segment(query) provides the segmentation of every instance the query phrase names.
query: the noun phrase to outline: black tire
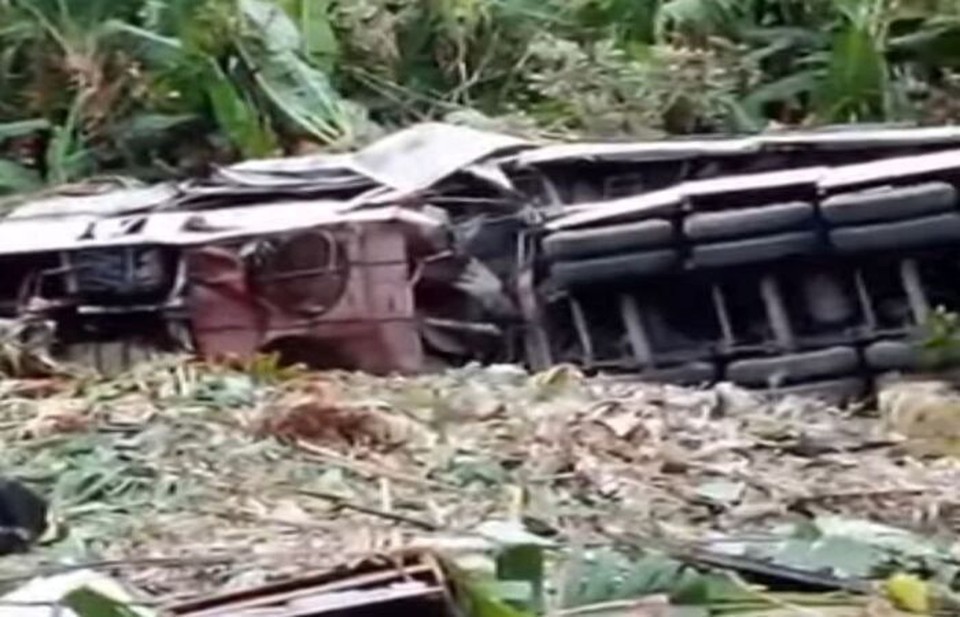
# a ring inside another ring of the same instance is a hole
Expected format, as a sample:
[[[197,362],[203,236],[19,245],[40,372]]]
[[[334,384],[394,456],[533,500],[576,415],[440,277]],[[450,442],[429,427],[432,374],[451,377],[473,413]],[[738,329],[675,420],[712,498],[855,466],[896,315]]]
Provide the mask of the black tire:
[[[627,251],[634,252],[641,250],[668,246],[674,239],[673,225],[668,221],[657,219],[628,224],[580,230],[557,232],[546,237],[543,242],[544,253],[550,261],[555,261],[614,254]]]
[[[653,369],[642,373],[639,379],[690,386],[695,386],[713,383],[717,380],[718,372],[717,368],[714,364],[706,362],[694,362],[682,365],[666,368]]]
[[[817,251],[819,242],[816,233],[811,231],[775,235],[728,242],[694,246],[691,263],[694,268],[711,268],[724,267],[777,260],[795,256],[809,254]]]
[[[706,241],[753,236],[775,232],[801,230],[813,220],[816,208],[808,202],[792,202],[767,206],[725,211],[693,214],[687,217],[684,223],[684,234],[695,241]]]
[[[834,229],[830,234],[831,243],[840,253],[858,253],[894,249],[920,248],[953,242],[960,239],[960,213],[952,213],[898,222],[876,224]]]
[[[950,184],[942,182],[932,182],[913,186],[876,189],[837,195],[822,202],[821,209],[824,219],[833,225],[840,226],[854,225],[864,223],[901,220],[949,211],[957,205],[957,190]]]
[[[727,378],[736,383],[749,386],[768,387],[772,379],[779,378],[782,384],[792,384],[819,379],[845,377],[858,369],[859,357],[854,349],[847,347],[835,347],[818,351],[767,358],[749,359],[732,363],[727,370]]]
[[[865,356],[868,366],[879,371],[912,371],[920,368],[921,362],[920,354],[916,346],[906,342],[898,341],[880,341],[869,346],[865,351]]]
[[[551,277],[555,285],[561,288],[578,287],[620,281],[627,281],[668,271],[678,265],[679,257],[676,251],[668,250],[661,250],[574,261],[564,261],[553,264],[551,268]]]
[[[840,379],[817,381],[809,383],[770,390],[759,390],[760,395],[776,399],[791,396],[818,399],[830,405],[841,405],[862,399],[868,393],[868,385],[866,380],[854,377]]]

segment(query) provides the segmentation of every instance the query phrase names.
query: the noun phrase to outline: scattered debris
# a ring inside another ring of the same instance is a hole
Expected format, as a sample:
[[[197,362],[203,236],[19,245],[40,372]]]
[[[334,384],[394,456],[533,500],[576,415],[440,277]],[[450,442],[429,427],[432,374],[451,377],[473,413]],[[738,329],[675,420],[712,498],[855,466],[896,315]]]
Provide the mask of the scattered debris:
[[[318,617],[326,614],[347,617],[374,615],[423,615],[427,617],[453,617],[457,614],[441,566],[432,555],[417,553],[401,553],[377,559],[372,558],[351,566],[313,576],[301,576],[285,582],[223,595],[195,599],[169,608],[171,614],[186,617],[248,617],[267,615],[278,617]]]

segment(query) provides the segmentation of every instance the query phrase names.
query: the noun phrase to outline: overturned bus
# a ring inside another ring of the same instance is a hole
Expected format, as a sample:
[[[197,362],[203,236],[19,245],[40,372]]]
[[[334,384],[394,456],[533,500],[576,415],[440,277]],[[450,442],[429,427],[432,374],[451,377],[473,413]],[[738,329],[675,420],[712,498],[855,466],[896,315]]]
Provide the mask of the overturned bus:
[[[425,370],[469,362],[521,362],[536,369],[562,362],[592,370],[692,385],[729,381],[753,388],[859,397],[878,374],[918,368],[917,336],[934,309],[960,310],[960,209],[960,128],[864,127],[638,143],[544,145],[455,126],[426,124],[403,131],[354,154],[244,162],[192,181],[151,186],[84,185],[19,204],[0,223],[0,312],[14,323],[46,324],[56,355],[113,372],[157,351],[190,351],[206,357],[248,356],[267,350],[308,365],[380,372]]]

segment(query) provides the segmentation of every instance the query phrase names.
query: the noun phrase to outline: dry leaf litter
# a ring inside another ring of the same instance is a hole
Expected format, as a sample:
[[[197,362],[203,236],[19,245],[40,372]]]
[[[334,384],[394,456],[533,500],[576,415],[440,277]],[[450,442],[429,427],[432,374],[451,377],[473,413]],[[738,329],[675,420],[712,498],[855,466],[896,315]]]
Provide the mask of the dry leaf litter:
[[[173,361],[139,368],[121,379],[76,381],[0,381],[4,473],[30,482],[51,499],[59,522],[55,539],[29,553],[0,561],[0,575],[6,582],[91,561],[111,566],[126,584],[168,600],[216,589],[243,587],[351,561],[385,549],[448,542],[491,520],[520,515],[537,533],[585,546],[607,544],[626,535],[680,539],[717,535],[746,539],[799,517],[828,513],[895,525],[938,536],[955,531],[960,464],[952,458],[921,459],[905,452],[891,425],[862,409],[838,410],[813,400],[787,399],[773,402],[726,384],[703,390],[584,377],[564,366],[533,377],[514,367],[471,368],[417,378],[383,378],[343,373],[302,374],[288,380],[261,380],[225,367]]]

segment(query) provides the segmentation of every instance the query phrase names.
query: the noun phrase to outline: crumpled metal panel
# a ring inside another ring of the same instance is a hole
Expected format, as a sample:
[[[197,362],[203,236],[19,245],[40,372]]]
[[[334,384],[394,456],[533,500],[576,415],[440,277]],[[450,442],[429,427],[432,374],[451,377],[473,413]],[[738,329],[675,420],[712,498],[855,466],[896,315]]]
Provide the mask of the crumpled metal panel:
[[[70,195],[58,194],[31,202],[15,209],[7,216],[7,220],[75,218],[82,215],[99,217],[112,216],[139,211],[146,211],[171,202],[177,195],[177,189],[168,183],[147,187],[126,188],[118,190],[110,189],[105,192],[85,195]]]
[[[357,171],[376,180],[382,184],[403,191],[421,191],[434,185],[456,172],[493,155],[506,151],[531,146],[529,142],[505,135],[481,131],[464,127],[437,123],[424,123],[394,134],[357,153],[354,160],[354,166]]]
[[[436,218],[408,209],[392,207],[370,208],[349,212],[349,203],[332,201],[285,201],[219,209],[197,213],[181,211],[149,213],[119,217],[94,218],[85,216],[52,221],[26,220],[0,223],[0,255],[54,251],[65,251],[150,244],[170,246],[196,246],[333,224],[387,221],[402,221],[409,226],[426,232],[442,225]]]
[[[379,373],[417,371],[422,365],[422,353],[408,268],[406,239],[400,225],[367,225],[323,228],[292,235],[266,239],[261,244],[204,246],[186,252],[188,287],[187,306],[200,355],[248,357],[262,350],[281,350],[287,358],[322,368],[345,368]]]
[[[457,172],[468,171],[497,186],[508,181],[496,165],[490,165],[488,169],[475,165],[495,155],[531,146],[529,142],[512,137],[458,126],[435,123],[424,123],[402,130],[355,153],[328,155],[312,155],[287,159],[250,161],[217,170],[211,178],[203,182],[186,183],[181,189],[183,196],[180,201],[184,206],[197,207],[257,195],[280,194],[321,195],[335,192],[344,198],[362,198],[366,191],[390,189],[391,195],[407,195],[426,190]]]
[[[408,552],[384,557],[372,557],[352,566],[247,590],[191,600],[169,608],[171,614],[186,617],[318,617],[322,616],[361,617],[376,615],[416,615],[424,617],[451,617],[458,613],[443,570],[435,557],[424,553]]]

